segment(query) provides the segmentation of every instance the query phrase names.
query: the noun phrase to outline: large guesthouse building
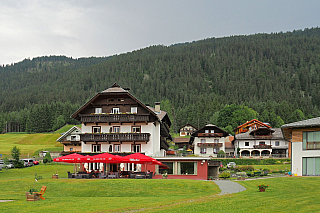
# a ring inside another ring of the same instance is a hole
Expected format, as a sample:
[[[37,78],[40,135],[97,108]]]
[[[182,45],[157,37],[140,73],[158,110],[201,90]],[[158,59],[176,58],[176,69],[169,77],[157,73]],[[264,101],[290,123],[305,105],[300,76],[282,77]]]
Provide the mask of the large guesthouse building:
[[[142,152],[149,156],[157,157],[161,157],[165,156],[169,146],[166,139],[172,139],[169,130],[171,123],[169,118],[166,112],[160,109],[160,103],[156,103],[155,107],[149,107],[142,103],[125,89],[122,88],[116,83],[109,88],[97,94],[75,112],[71,117],[82,123],[82,133],[80,134],[81,148],[81,152],[92,152],[90,153],[101,152],[117,153],[124,152],[129,153]]]

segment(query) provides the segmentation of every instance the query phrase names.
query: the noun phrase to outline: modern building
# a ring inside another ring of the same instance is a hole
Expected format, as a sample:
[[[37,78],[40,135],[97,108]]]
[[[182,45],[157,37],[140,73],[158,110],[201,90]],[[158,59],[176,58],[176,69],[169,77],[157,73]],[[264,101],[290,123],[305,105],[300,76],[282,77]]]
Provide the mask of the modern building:
[[[286,124],[281,127],[284,137],[290,142],[291,164],[291,171],[294,175],[301,176],[309,176],[320,175],[320,117],[310,119]]]

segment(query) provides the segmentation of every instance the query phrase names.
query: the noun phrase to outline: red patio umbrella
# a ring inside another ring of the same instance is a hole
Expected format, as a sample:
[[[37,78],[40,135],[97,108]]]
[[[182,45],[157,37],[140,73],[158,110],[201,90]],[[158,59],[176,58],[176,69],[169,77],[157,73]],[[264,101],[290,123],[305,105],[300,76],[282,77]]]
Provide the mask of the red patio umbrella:
[[[128,155],[124,157],[122,157],[122,163],[128,163],[143,164],[147,164],[145,163],[152,164],[158,164],[159,160],[158,162],[157,160],[153,158],[140,153],[133,153],[135,154]]]
[[[53,161],[58,162],[74,163],[82,163],[84,159],[82,158],[85,156],[76,153],[72,153],[74,154],[71,154],[64,156],[53,159]]]
[[[90,161],[91,162],[95,162],[112,163],[122,163],[122,157],[117,155],[109,154],[111,153],[102,153],[100,154],[96,154],[98,155],[91,156]]]

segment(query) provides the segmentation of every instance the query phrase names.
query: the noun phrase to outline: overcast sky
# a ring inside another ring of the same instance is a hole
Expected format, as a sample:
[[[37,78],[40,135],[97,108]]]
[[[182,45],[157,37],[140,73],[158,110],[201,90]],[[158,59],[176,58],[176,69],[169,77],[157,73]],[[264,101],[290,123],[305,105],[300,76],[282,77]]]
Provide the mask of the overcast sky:
[[[257,0],[235,0],[231,1],[225,0],[193,0],[142,0],[128,1],[116,0],[112,1],[104,0],[89,1],[57,0],[52,1],[46,0],[16,0],[12,1],[6,0],[0,0],[0,64],[9,64],[21,61],[26,58],[48,55],[65,55],[74,58],[96,56],[108,56],[131,51],[158,44],[168,45],[214,37],[223,37],[233,35],[246,35],[260,33],[283,32],[320,26],[320,1],[274,0],[263,1]]]

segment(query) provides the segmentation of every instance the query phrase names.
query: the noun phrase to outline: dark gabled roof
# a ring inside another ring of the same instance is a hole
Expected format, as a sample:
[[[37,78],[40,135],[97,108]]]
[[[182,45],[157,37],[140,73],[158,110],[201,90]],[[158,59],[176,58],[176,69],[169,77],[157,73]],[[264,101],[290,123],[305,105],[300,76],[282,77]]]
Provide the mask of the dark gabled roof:
[[[116,83],[114,83],[111,87],[99,93],[98,93],[94,96],[86,103],[82,106],[74,113],[71,116],[72,118],[77,119],[79,112],[81,111],[88,106],[96,99],[101,95],[118,93],[121,94],[125,94],[129,96],[153,115],[160,121],[160,120],[156,113],[150,109],[144,104],[139,100],[136,98],[126,90],[122,88],[121,87],[121,86]]]
[[[234,140],[251,140],[255,139],[254,135],[252,133],[258,130],[253,130],[243,133],[237,134],[234,136]],[[272,135],[271,140],[277,140],[275,139],[279,140],[284,139],[282,132],[280,128],[271,128],[270,131],[273,132]]]
[[[186,126],[190,126],[194,128],[195,130],[199,129],[189,123],[188,123],[183,126],[179,128],[179,130],[184,127]]]
[[[284,128],[290,128],[307,127],[319,127],[320,125],[320,117],[316,117],[316,118],[309,119],[300,121],[287,124],[281,126],[282,130]]]
[[[219,129],[222,133],[223,131],[224,137],[225,137],[231,134],[229,134],[229,133],[223,130],[217,126],[212,124],[207,124],[207,125],[192,133],[191,136],[193,137],[198,133],[202,131],[204,129],[210,129],[210,127],[213,128]]]

